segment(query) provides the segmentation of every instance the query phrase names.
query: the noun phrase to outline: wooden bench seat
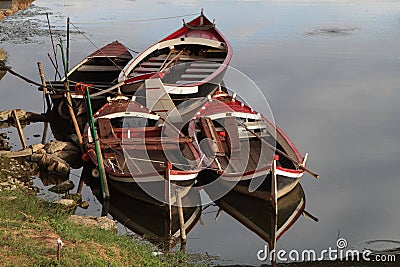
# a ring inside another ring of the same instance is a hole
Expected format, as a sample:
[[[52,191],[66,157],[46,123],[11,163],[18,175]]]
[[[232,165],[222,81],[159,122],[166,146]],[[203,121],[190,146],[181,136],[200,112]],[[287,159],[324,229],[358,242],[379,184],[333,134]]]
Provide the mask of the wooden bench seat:
[[[107,72],[116,71],[120,71],[124,68],[123,67],[112,65],[108,66],[100,65],[81,65],[77,70],[81,72]]]

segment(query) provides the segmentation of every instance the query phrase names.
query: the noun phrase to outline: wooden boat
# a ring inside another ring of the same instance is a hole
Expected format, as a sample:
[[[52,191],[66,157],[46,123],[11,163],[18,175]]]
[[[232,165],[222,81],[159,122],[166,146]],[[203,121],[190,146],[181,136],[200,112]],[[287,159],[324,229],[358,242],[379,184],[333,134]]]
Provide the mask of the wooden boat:
[[[221,82],[232,56],[232,50],[230,44],[215,26],[215,23],[208,20],[202,12],[201,15],[189,22],[184,24],[183,27],[151,46],[129,62],[120,74],[119,80],[124,85],[120,88],[123,93],[130,93],[127,91],[133,91],[141,86],[142,82],[151,77],[160,77],[171,97],[174,100],[205,96],[216,90],[216,86]],[[123,88],[129,85],[129,88]]]
[[[302,167],[305,163],[300,153],[284,132],[265,117],[248,106],[243,102],[237,99],[235,95],[231,95],[223,90],[218,90],[198,111],[188,125],[188,136],[193,138],[194,144],[200,152],[205,168],[213,170],[217,178],[221,179],[230,187],[245,194],[250,194],[255,189],[261,186],[266,193],[270,192],[272,160],[278,152],[282,152],[277,163],[276,172],[278,185],[280,189],[278,197],[285,195],[295,187],[304,172]],[[268,199],[270,195],[266,194],[258,197]],[[284,156],[289,155],[296,163]]]
[[[114,41],[99,49],[86,57],[68,72],[69,87],[74,109],[80,127],[82,131],[87,121],[87,115],[86,106],[83,100],[86,86],[89,86],[91,92],[96,92],[110,87],[117,83],[119,74],[132,57],[132,56],[126,47],[118,41]],[[68,109],[66,98],[66,91],[65,83],[66,77],[56,81],[51,81],[47,82],[47,86],[51,88],[49,91],[53,106],[47,115],[49,119],[55,137],[59,140],[67,140],[70,135],[74,132]],[[92,97],[92,101],[93,109],[96,110],[101,107],[106,103],[106,98],[111,94],[106,94]]]
[[[94,116],[99,131],[98,136],[100,143],[106,171],[110,180],[116,184],[120,184],[120,188],[129,190],[129,184],[138,184],[151,187],[159,200],[164,197],[165,181],[169,180],[173,183],[187,187],[194,183],[200,169],[198,153],[193,144],[191,138],[184,137],[172,124],[167,124],[156,114],[152,112],[142,105],[124,96],[119,96],[112,99],[97,112]],[[88,125],[84,132],[84,140],[89,155],[92,161],[97,164],[92,135]],[[175,137],[168,136],[169,131],[175,133]]]
[[[215,202],[220,209],[228,214],[269,244],[270,251],[275,248],[276,241],[280,239],[287,230],[294,224],[305,209],[305,195],[300,183],[293,190],[283,197],[278,200],[277,207],[277,216],[273,207],[270,202],[244,195],[234,191],[231,191],[223,197]],[[212,198],[214,196],[206,189],[207,194]]]

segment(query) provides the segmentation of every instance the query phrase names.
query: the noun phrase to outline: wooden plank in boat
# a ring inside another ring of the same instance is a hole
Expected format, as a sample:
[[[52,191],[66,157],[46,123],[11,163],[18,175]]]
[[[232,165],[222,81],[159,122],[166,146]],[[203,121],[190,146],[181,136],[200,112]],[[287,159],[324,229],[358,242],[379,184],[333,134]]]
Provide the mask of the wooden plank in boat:
[[[215,69],[219,68],[220,64],[218,63],[202,62],[195,62],[190,65],[190,68],[210,68]]]
[[[199,81],[204,79],[210,76],[206,74],[183,74],[181,77],[181,79],[186,80],[199,80]]]
[[[190,68],[185,71],[186,74],[207,74],[207,73],[209,74],[215,72],[215,69],[192,69]]]
[[[140,67],[135,69],[134,68],[134,72],[140,73],[144,73],[157,72],[159,71],[159,68],[148,68]]]
[[[148,62],[144,62],[139,66],[148,68],[151,67],[160,67],[162,66],[162,62],[161,61],[157,62],[147,61]]]
[[[225,151],[221,142],[220,138],[219,138],[213,123],[211,119],[208,117],[201,117],[200,120],[202,130],[206,138],[211,139],[216,144],[215,151],[214,151],[216,156],[223,156],[225,155]]]
[[[121,67],[113,65],[109,66],[99,65],[81,65],[77,70],[81,72],[106,72],[117,71],[121,71],[122,69]]]
[[[224,58],[208,58],[196,56],[189,56],[183,55],[178,57],[178,59],[182,61],[202,61],[213,62],[217,62],[221,63],[226,59]],[[167,55],[159,55],[161,56],[153,57],[150,58],[146,61],[151,62],[162,62],[165,60],[166,56]],[[173,58],[174,56],[175,55],[171,55],[170,58]]]
[[[229,145],[230,147],[230,157],[232,158],[236,158],[240,157],[240,142],[237,122],[235,117],[226,117],[224,120],[224,126],[227,132],[227,136],[229,140],[227,140],[228,147]]]
[[[100,137],[101,138],[115,137],[111,123],[109,119],[107,118],[99,118],[98,121],[98,125],[99,129]]]

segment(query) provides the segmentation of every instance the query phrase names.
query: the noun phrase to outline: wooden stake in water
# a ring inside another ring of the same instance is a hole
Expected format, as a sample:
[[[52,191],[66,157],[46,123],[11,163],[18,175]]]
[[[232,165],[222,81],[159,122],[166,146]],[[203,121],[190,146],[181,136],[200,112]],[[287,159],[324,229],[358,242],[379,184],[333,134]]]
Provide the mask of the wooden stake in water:
[[[48,93],[47,86],[45,78],[44,73],[41,62],[37,62],[38,67],[41,80],[43,87],[43,93],[46,100],[47,108],[46,112],[50,110],[51,106],[50,97]],[[42,141],[41,139],[42,144],[45,144],[46,142],[48,126],[48,122],[46,120],[44,123],[44,127],[42,137]]]
[[[18,130],[19,137],[21,142],[22,148],[23,149],[27,148],[27,146],[24,135],[19,119],[17,114],[15,110],[13,110],[12,113],[13,118],[15,122],[17,130]]]
[[[271,241],[272,245],[270,249],[271,251],[275,249],[275,253],[273,253],[273,258],[272,256],[271,262],[272,266],[277,266],[276,250],[277,236],[278,214],[278,197],[276,169],[276,163],[279,159],[279,155],[275,155],[272,163],[271,174],[271,200],[274,211],[273,220],[273,238]]]
[[[68,74],[68,69],[67,62],[65,58],[64,53],[62,42],[62,40],[60,37],[60,45],[62,58],[64,70],[65,78],[66,99],[68,108],[74,127],[78,140],[82,152],[84,152],[83,145],[83,141],[82,137],[76,117],[73,109],[72,102],[69,85]]]

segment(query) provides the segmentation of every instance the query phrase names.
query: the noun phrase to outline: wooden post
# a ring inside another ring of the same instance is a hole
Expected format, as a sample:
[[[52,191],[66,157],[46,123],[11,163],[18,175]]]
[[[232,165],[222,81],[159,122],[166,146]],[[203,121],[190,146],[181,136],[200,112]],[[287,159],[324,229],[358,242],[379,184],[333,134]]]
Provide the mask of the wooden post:
[[[22,149],[28,148],[27,147],[27,146],[24,135],[20,122],[15,110],[13,110],[12,113],[12,115],[14,119],[18,132],[20,139],[22,147]]]
[[[88,87],[86,87],[86,92],[88,104],[88,112],[90,119],[90,127],[92,131],[92,136],[94,140],[95,145],[95,149],[97,157],[98,167],[100,174],[100,179],[102,190],[104,200],[105,200],[109,199],[110,195],[107,180],[106,174],[104,170],[104,163],[101,150],[100,142],[96,131],[94,122],[92,109],[91,104],[90,95]]]
[[[77,120],[73,109],[72,102],[69,85],[68,74],[68,70],[67,61],[65,58],[64,52],[62,44],[62,40],[60,37],[60,41],[61,53],[64,67],[65,81],[66,97],[68,109],[74,126],[75,131],[77,135],[78,141],[82,152],[84,152],[82,135],[81,134]]]
[[[68,89],[67,93],[66,94],[67,105],[68,107],[69,113],[71,117],[78,140],[81,150],[84,151],[83,146],[83,141],[82,137],[76,117],[73,109],[71,96],[70,93],[69,88],[69,84],[70,83],[66,82],[66,86]]]
[[[38,67],[39,71],[39,73],[43,87],[43,93],[45,97],[47,106],[47,112],[50,109],[51,105],[49,94],[47,89],[47,85],[45,79],[44,73],[41,62],[37,62]]]
[[[43,93],[46,100],[47,106],[47,111],[49,111],[51,104],[47,88],[47,85],[45,79],[44,73],[41,62],[37,62],[38,67],[41,80],[43,87]],[[44,122],[44,126],[41,143],[44,144],[46,143],[48,127],[48,122],[46,121]]]
[[[273,239],[271,240],[271,244],[270,251],[275,250],[272,257],[271,261],[271,265],[273,266],[277,266],[276,248],[277,238],[278,213],[278,199],[277,186],[276,167],[276,163],[279,159],[279,155],[275,155],[272,163],[271,174],[271,198],[272,206],[274,210],[273,214],[271,218],[271,223],[273,234]]]
[[[178,212],[180,225],[181,240],[182,242],[186,242],[186,235],[184,217],[182,204],[182,200],[181,197],[179,193],[179,189],[177,189],[176,192],[176,196]]]

